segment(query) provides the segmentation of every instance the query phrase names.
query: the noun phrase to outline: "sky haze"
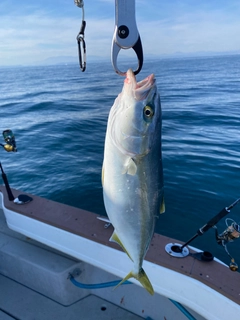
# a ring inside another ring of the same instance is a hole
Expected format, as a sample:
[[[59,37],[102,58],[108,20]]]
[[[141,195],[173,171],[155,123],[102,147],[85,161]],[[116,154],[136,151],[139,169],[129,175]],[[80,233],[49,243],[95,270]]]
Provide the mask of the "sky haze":
[[[183,53],[214,52],[231,52],[240,53],[240,42],[239,38],[240,30],[240,1],[206,0],[196,1],[192,0],[150,0],[136,0],[136,19],[144,50],[144,55],[158,56],[163,55],[171,55],[179,52]],[[82,10],[75,5],[73,0],[42,0],[36,1],[24,0],[20,1],[2,0],[0,4],[0,65],[27,65],[53,57],[63,56],[68,57],[77,55],[77,48],[76,37],[80,28],[82,16]],[[110,53],[115,21],[115,0],[84,0],[86,26],[85,35],[88,56],[110,59]]]

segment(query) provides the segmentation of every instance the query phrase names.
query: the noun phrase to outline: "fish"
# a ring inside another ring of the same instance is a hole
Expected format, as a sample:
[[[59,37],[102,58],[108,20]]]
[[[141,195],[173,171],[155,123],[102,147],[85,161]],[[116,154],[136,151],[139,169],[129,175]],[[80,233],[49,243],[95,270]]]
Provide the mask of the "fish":
[[[154,233],[156,220],[165,210],[161,139],[162,123],[162,115],[160,99],[154,73],[138,83],[133,72],[130,68],[126,74],[122,91],[117,97],[109,112],[105,140],[102,173],[103,198],[106,211],[109,219],[115,229],[110,240],[119,244],[133,262],[132,269],[119,285],[132,277],[138,280],[141,284],[150,294],[155,294],[152,285],[142,266],[144,258],[147,252]]]

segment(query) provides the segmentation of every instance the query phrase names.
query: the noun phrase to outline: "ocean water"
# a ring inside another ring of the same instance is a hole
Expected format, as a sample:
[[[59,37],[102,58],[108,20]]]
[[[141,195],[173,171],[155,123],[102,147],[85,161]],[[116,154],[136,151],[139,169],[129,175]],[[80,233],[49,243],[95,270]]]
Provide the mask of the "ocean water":
[[[105,214],[102,195],[101,174],[105,133],[109,111],[116,97],[122,88],[124,78],[115,74],[109,62],[88,63],[86,73],[81,73],[77,64],[49,66],[0,68],[0,131],[11,128],[15,135],[18,149],[18,153],[7,153],[2,149],[0,159],[7,175],[11,186],[17,189],[101,214]],[[136,79],[140,80],[152,73],[156,75],[158,89],[161,95],[163,128],[162,137],[166,212],[158,219],[156,231],[186,242],[213,216],[240,197],[240,55],[230,56],[176,59],[166,59],[145,61],[143,69]],[[212,228],[202,236],[193,241],[191,245],[210,252],[228,264],[229,260],[223,248],[216,243]],[[228,245],[228,249],[240,265],[240,239]],[[231,210],[228,217],[240,222],[240,204]],[[226,227],[225,218],[218,223],[220,233]]]

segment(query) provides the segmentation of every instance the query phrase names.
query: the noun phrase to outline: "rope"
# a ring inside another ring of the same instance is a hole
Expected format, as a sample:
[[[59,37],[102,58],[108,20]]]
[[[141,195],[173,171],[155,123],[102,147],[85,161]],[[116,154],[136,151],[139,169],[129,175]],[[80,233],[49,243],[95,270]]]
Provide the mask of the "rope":
[[[121,281],[122,280],[118,280],[104,283],[94,284],[84,284],[79,282],[75,280],[72,274],[69,274],[69,278],[73,285],[82,289],[99,289],[104,288],[118,286]],[[196,318],[191,315],[190,312],[179,303],[171,299],[169,299],[189,320],[196,320]],[[123,285],[132,284],[131,282],[127,281],[126,281],[122,283]],[[149,320],[152,319],[148,317],[147,319]]]
[[[74,0],[75,5],[79,7],[80,8],[82,8],[82,20],[84,20],[84,1],[82,0]]]
[[[183,314],[188,318],[186,319],[192,320],[196,320],[196,318],[192,316],[190,312],[184,307],[179,303],[178,302],[171,299],[169,299]]]
[[[121,281],[118,280],[104,283],[96,284],[84,284],[79,282],[75,280],[73,276],[70,273],[70,281],[76,286],[83,289],[98,289],[110,287],[117,286]],[[124,281],[126,282],[122,283],[123,285],[128,284],[132,284],[132,283],[128,281]]]

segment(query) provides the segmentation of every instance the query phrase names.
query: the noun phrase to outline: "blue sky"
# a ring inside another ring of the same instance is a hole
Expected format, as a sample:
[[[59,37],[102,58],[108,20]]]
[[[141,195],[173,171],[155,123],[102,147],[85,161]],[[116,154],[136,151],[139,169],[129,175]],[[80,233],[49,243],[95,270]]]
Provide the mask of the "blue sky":
[[[213,52],[240,51],[240,0],[136,0],[136,17],[138,28],[142,41],[145,55],[160,55],[165,54],[169,55],[179,52],[187,53],[202,52]],[[19,1],[7,0],[1,0],[0,5],[0,65],[29,64],[52,57],[63,56],[75,56],[77,53],[76,36],[80,28],[82,11],[75,5],[73,0],[23,0]],[[84,0],[86,26],[85,38],[87,45],[87,52],[88,56],[110,57],[110,52],[115,20],[115,0]]]

